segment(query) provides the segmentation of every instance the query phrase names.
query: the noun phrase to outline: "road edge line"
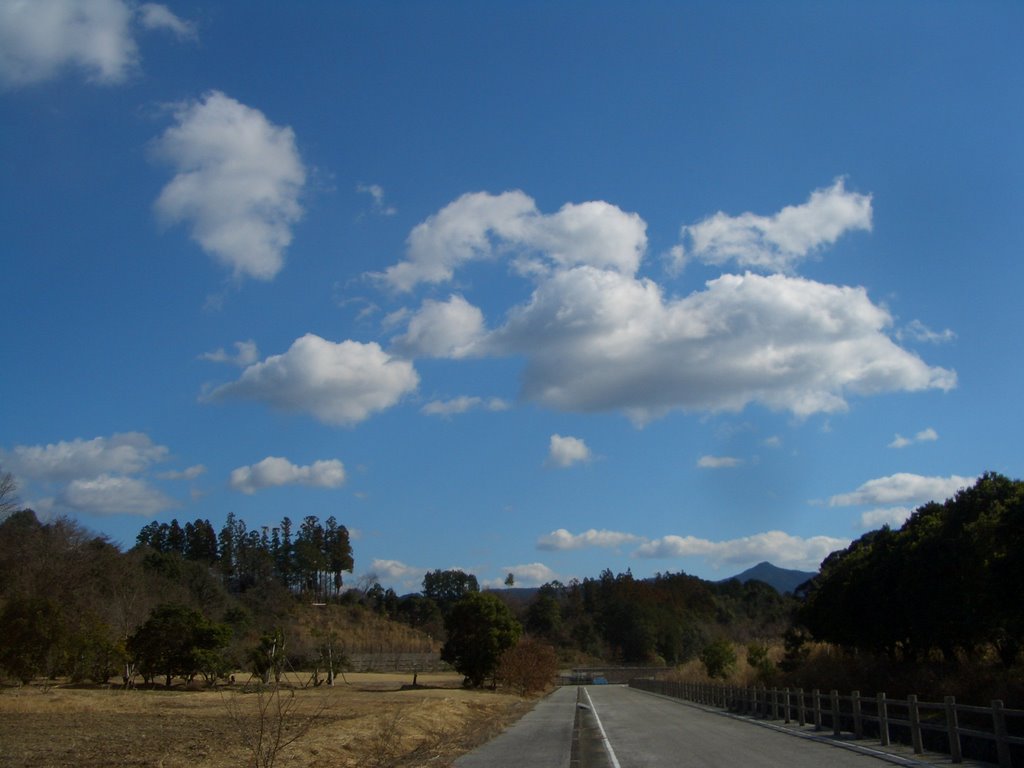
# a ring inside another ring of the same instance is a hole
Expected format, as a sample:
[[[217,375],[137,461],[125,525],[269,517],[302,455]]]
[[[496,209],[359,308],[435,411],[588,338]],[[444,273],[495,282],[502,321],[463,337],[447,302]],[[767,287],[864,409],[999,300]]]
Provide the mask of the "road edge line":
[[[584,686],[582,689],[587,699],[589,708],[593,714],[601,735],[603,744],[613,768],[621,768],[611,744],[608,738],[600,718],[587,689]]]

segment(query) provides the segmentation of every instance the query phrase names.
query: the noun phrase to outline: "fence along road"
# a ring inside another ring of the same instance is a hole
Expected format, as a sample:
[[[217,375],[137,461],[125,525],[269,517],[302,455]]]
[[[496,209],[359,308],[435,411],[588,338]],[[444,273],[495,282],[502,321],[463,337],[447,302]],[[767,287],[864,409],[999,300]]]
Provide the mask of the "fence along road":
[[[455,768],[568,768],[571,764],[580,768],[735,768],[740,765],[746,768],[868,768],[893,764],[918,765],[927,764],[898,758],[888,760],[761,727],[697,707],[622,686],[588,686],[584,688],[566,685],[541,701],[530,713],[495,739],[456,761]],[[574,720],[578,727],[575,755],[572,748]],[[576,720],[577,710],[585,716]]]

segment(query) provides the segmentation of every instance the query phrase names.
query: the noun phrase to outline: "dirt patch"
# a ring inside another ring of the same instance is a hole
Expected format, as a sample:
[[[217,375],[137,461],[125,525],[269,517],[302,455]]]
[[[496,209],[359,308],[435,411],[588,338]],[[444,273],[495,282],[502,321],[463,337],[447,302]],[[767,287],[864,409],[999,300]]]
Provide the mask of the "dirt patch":
[[[401,690],[412,682],[409,675],[350,675],[333,688],[283,688],[276,701],[270,692],[259,694],[240,685],[216,690],[152,690],[82,689],[32,686],[0,691],[0,765],[11,768],[99,768],[137,766],[235,768],[254,764],[243,741],[263,724],[273,726],[279,718],[286,738],[301,731],[303,735],[280,753],[276,765],[285,768],[363,768],[375,766],[449,766],[455,758],[496,734],[532,707],[532,701],[501,693],[462,690],[458,676],[419,674],[420,688]],[[281,717],[276,714],[282,706],[288,708]],[[260,718],[261,705],[268,714]]]

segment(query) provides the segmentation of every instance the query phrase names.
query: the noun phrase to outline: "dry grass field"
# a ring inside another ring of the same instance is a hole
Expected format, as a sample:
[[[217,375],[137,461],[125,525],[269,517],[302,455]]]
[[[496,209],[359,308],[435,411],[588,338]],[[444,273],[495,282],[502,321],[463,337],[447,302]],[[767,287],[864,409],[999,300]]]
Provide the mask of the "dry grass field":
[[[280,722],[286,739],[303,734],[279,753],[274,765],[284,768],[403,766],[447,766],[461,754],[491,737],[530,708],[532,702],[509,694],[461,689],[461,676],[450,674],[419,674],[419,689],[402,689],[412,682],[410,675],[349,674],[334,687],[301,688],[297,678],[281,689],[280,698],[237,685],[219,689],[134,690],[31,686],[0,690],[0,764],[6,768],[117,768],[130,766],[234,768],[257,765],[250,744],[262,724],[271,730]],[[267,714],[261,719],[259,705],[267,705]],[[279,717],[277,706],[288,711]]]

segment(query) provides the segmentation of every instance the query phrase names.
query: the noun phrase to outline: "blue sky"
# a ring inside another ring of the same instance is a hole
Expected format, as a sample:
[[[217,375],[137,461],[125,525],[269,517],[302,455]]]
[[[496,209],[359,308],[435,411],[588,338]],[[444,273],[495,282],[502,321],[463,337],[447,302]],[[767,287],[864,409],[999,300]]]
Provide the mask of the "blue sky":
[[[18,478],[21,499],[44,516],[64,514],[128,547],[146,522],[208,518],[218,528],[231,510],[253,528],[307,515],[335,516],[354,533],[355,580],[370,574],[401,591],[417,588],[426,569],[460,567],[497,584],[511,571],[522,586],[596,575],[605,567],[642,576],[672,570],[719,579],[760,561],[811,569],[830,551],[931,499],[942,500],[986,470],[1021,477],[1021,307],[1024,153],[1024,8],[1016,3],[517,2],[513,3],[21,2],[0,1],[0,211],[6,324],[0,338],[0,464]]]

